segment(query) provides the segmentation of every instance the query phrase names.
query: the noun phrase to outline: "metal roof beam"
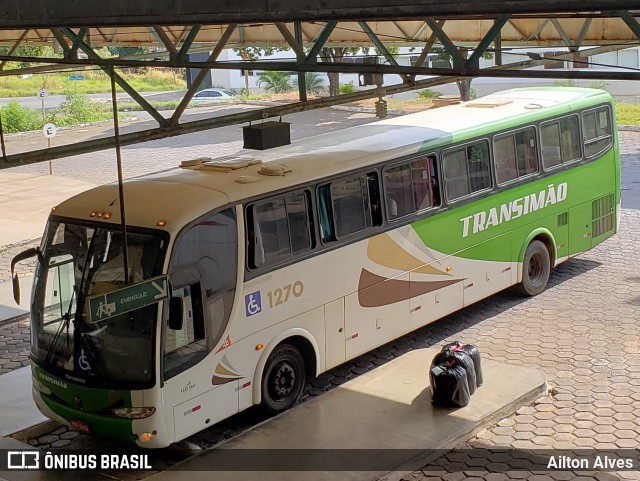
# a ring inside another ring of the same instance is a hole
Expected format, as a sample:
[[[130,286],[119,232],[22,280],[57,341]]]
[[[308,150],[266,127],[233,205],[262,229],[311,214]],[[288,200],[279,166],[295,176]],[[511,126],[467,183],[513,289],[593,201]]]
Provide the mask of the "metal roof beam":
[[[301,53],[297,53],[297,59],[299,63],[304,63],[306,60],[306,56],[304,52],[303,45],[303,34],[301,22],[296,21],[294,24],[295,41],[298,46]],[[306,74],[303,72],[297,72],[299,100],[305,102],[307,101],[306,80]]]
[[[552,18],[550,20],[556,29],[560,36],[563,41],[568,48],[570,48],[574,47],[574,46],[570,38],[562,26],[559,22],[558,19]]]
[[[135,101],[157,121],[160,126],[167,126],[169,123],[158,111],[119,75],[115,73],[113,73],[116,83]],[[80,49],[82,49],[91,61],[95,62],[101,59],[81,38],[78,45]],[[70,28],[64,28],[60,30],[75,43],[78,41],[78,37]],[[108,68],[102,65],[98,65],[102,70],[109,74],[111,74]]]
[[[276,22],[345,20],[420,19],[428,16],[439,18],[450,17],[494,16],[508,12],[512,14],[582,14],[586,12],[596,13],[638,9],[638,0],[519,0],[515,1],[493,0],[397,0],[393,2],[386,2],[367,0],[326,0],[321,2],[286,0],[242,0],[235,2],[213,2],[209,0],[194,0],[178,2],[174,0],[138,0],[134,2],[95,2],[63,1],[55,2],[55,16],[45,0],[3,0],[0,10],[0,29],[65,27],[83,25],[89,27],[114,26],[136,26],[210,24]]]
[[[77,58],[77,52],[80,45],[87,33],[88,29],[87,27],[83,27],[79,29],[76,39],[73,42],[67,54],[68,58]]]
[[[180,117],[186,109],[191,99],[208,73],[206,67],[203,67],[197,75],[192,84],[177,107],[170,119],[170,124],[174,126],[178,125]],[[226,29],[219,42],[218,42],[208,58],[208,62],[215,62],[225,46],[228,40],[231,36],[236,27],[236,24],[231,24]]]
[[[200,24],[192,26],[181,47],[177,55],[177,59],[183,60],[187,58],[187,54],[193,43],[197,35],[201,28]]]
[[[432,32],[424,47],[423,48],[421,53],[417,60],[416,65],[421,66],[423,65],[428,55],[431,51],[435,42],[437,39],[437,35],[435,31]],[[441,20],[436,23],[440,29],[444,26],[446,20]],[[426,28],[426,23],[424,25]]]
[[[8,52],[7,56],[12,56],[20,45],[24,39],[28,34],[30,29],[26,29],[22,34],[16,41],[14,44]],[[7,62],[5,59],[4,61],[0,62],[0,71],[3,70]]]
[[[523,38],[527,38],[527,40],[532,40],[539,36],[542,31],[550,21],[551,20],[547,18],[540,22],[537,28],[532,34],[528,36],[528,38],[523,35]]]
[[[378,50],[386,59],[391,65],[398,66],[398,63],[378,37],[369,26],[367,23],[362,21],[357,23],[367,35]],[[404,82],[410,82],[413,80],[407,75],[401,75]]]
[[[68,53],[70,52],[70,48],[68,44],[67,40],[62,32],[57,28],[51,28],[51,31],[60,46],[63,50],[65,57],[68,57]]]
[[[584,21],[580,31],[576,39],[576,47],[580,47],[582,44],[593,19],[591,18],[586,18]]]
[[[317,56],[329,37],[336,26],[338,22],[336,20],[327,22],[314,41],[314,44],[306,58],[307,63],[313,64],[317,62]]]
[[[173,42],[164,30],[162,26],[155,26],[151,28],[156,35],[159,40],[165,47],[169,53],[170,58],[175,58],[178,53],[177,49]]]
[[[436,22],[433,18],[427,18],[425,21],[428,25],[431,30],[436,34],[440,42],[443,46],[446,51],[452,56],[454,65],[458,65],[462,64],[465,59],[460,51]]]
[[[627,25],[632,31],[637,38],[640,39],[640,26],[636,20],[633,15],[632,15],[627,11],[620,11],[618,14]]]
[[[275,25],[280,32],[287,43],[291,48],[294,52],[298,58],[302,58],[306,57],[303,49],[288,29],[285,24],[280,22],[276,22]]]
[[[500,16],[495,20],[493,25],[481,41],[467,61],[468,65],[473,65],[479,61],[479,59],[500,32],[502,28],[508,20],[510,16],[506,14]]]

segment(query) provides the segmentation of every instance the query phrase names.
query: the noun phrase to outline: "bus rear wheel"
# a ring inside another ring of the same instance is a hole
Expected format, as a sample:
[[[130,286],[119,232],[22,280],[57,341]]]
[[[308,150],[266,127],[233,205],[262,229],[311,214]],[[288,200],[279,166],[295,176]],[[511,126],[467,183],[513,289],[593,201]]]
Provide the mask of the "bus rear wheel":
[[[261,408],[266,414],[273,415],[286,410],[295,405],[302,393],[305,383],[305,365],[303,356],[296,347],[288,344],[284,344],[276,347],[269,356],[265,365],[262,380],[262,397]]]
[[[530,243],[525,252],[523,263],[523,276],[521,284],[518,286],[521,293],[527,296],[534,296],[539,294],[544,291],[548,282],[551,268],[550,257],[548,250],[545,244],[539,240],[535,240]]]

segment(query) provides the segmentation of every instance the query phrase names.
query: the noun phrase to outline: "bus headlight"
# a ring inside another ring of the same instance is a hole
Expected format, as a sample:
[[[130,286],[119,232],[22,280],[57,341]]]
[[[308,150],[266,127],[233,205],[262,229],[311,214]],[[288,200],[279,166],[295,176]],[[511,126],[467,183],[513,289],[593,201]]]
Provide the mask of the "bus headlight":
[[[149,417],[157,410],[153,407],[132,407],[130,408],[117,408],[111,410],[114,415],[121,418],[134,419],[141,419]]]

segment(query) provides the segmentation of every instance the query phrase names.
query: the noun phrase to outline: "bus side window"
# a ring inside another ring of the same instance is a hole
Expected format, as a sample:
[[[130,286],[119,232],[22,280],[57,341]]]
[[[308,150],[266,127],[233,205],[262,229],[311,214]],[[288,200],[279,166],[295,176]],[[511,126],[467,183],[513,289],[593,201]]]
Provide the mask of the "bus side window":
[[[541,128],[541,137],[543,166],[547,169],[569,162],[579,160],[582,156],[579,124],[577,115],[573,115],[556,121],[543,124]]]
[[[605,107],[590,111],[583,114],[583,126],[585,146],[585,156],[592,157],[606,150],[612,143],[612,134],[611,123],[609,117],[609,109]]]
[[[387,204],[387,214],[390,220],[406,216],[414,213],[440,204],[439,183],[437,173],[437,162],[434,154],[419,159],[383,170],[385,193]]]
[[[443,154],[443,163],[446,195],[448,200],[454,200],[472,193],[491,188],[490,161],[488,141],[483,140],[447,151]]]
[[[309,201],[308,192],[304,191],[290,194],[256,204],[248,209],[248,218],[251,259],[250,264],[252,268],[273,264],[297,254],[308,251],[312,248],[311,225],[309,210]]]
[[[538,172],[536,133],[535,128],[530,127],[518,131],[494,138],[494,154],[496,169],[496,176],[498,184],[506,183],[524,176]]]
[[[167,324],[164,345],[164,369],[165,379],[172,377],[203,359],[207,353],[205,337],[204,316],[200,283],[199,282],[174,290],[172,294],[172,298],[181,298],[183,307],[181,329],[173,330]]]

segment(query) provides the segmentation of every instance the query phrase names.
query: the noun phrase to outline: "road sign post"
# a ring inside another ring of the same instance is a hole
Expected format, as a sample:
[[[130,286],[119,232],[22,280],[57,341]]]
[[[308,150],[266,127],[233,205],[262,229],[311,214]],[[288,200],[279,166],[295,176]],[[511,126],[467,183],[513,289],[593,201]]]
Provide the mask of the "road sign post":
[[[51,148],[51,139],[55,136],[57,132],[57,128],[55,124],[51,123],[46,123],[44,126],[42,131],[44,136],[47,140],[48,144],[48,148]],[[53,161],[49,160],[49,165],[50,175],[52,175],[52,162]]]
[[[105,294],[94,296],[88,299],[89,303],[89,319],[91,323],[95,322],[104,321],[122,314],[153,304],[157,303],[168,297],[168,289],[167,276],[159,276],[134,285],[129,286],[122,289]]]
[[[45,100],[48,96],[48,91],[43,88],[36,93],[37,97],[41,99],[42,113],[43,124],[46,124],[46,120]],[[47,138],[48,148],[52,147],[51,146],[51,137],[47,137],[46,132],[44,137]],[[50,175],[52,175],[52,162],[53,161],[49,160],[49,165]],[[43,134],[45,131],[46,125],[44,125],[43,130]]]

